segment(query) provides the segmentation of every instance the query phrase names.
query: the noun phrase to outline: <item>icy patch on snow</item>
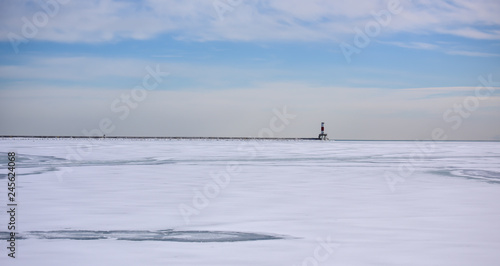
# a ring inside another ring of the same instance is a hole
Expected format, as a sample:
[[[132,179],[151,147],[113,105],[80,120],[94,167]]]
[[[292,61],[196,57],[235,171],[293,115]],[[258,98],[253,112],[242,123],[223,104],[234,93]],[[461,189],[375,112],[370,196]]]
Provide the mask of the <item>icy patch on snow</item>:
[[[247,241],[270,240],[284,239],[284,236],[243,232],[219,231],[186,231],[164,230],[153,231],[137,230],[121,230],[103,231],[81,230],[57,230],[53,231],[31,231],[20,235],[16,238],[21,239],[35,238],[38,239],[53,239],[76,240],[96,240],[111,239],[131,241],[163,241],[186,242],[228,242]],[[0,232],[0,239],[7,240],[9,236],[9,232]]]
[[[491,183],[499,183],[500,185],[500,172],[491,171],[485,170],[477,170],[464,169],[460,170],[457,170],[451,171],[451,174],[455,176],[464,177],[470,179],[475,179],[488,182]]]

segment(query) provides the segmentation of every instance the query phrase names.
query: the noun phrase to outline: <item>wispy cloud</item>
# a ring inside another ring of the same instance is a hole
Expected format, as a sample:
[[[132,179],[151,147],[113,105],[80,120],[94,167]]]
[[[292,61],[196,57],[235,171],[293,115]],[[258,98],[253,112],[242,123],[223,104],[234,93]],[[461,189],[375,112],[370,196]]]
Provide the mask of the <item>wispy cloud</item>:
[[[500,54],[484,52],[461,50],[456,49],[457,43],[452,43],[436,42],[440,45],[430,43],[418,42],[399,42],[377,41],[380,43],[399,47],[411,49],[428,50],[434,50],[442,52],[449,55],[457,55],[475,57],[496,57],[500,56]]]
[[[143,76],[144,68],[149,62],[143,60],[120,58],[76,57],[31,57],[25,59],[28,64],[18,65],[0,65],[0,78],[7,79],[24,80],[22,79],[31,80],[68,81],[82,81],[95,79],[103,77],[132,78],[139,78]]]
[[[490,30],[468,27],[464,28],[456,29],[439,29],[436,31],[443,33],[459,36],[472,39],[493,40],[500,40],[500,30]]]
[[[151,57],[160,58],[181,58],[184,56],[180,55],[154,55]]]
[[[169,60],[170,56],[147,58],[143,59],[95,57],[53,57],[32,56],[23,58],[25,64],[15,65],[4,64],[0,66],[0,73],[1,89],[45,88],[50,85],[57,86],[62,82],[66,88],[80,87],[83,83],[87,86],[94,85],[101,88],[112,89],[134,87],[136,83],[141,82],[143,76],[147,73],[144,67],[159,64],[162,70],[173,74],[168,81],[157,89],[176,89],[185,88],[198,89],[202,88],[208,90],[241,87],[249,86],[257,81],[272,80],[275,76],[292,75],[285,70],[269,67],[253,68],[249,66],[243,66],[235,67],[221,63],[188,62]]]
[[[458,50],[456,51],[448,51],[447,54],[456,55],[468,56],[475,57],[499,57],[500,55],[500,54],[488,53],[483,52],[467,51],[462,51]]]
[[[61,5],[57,13],[44,27],[40,28],[34,39],[61,42],[88,42],[92,43],[109,42],[125,39],[141,40],[154,38],[162,34],[172,34],[175,38],[199,41],[214,40],[235,40],[239,41],[272,40],[313,41],[323,40],[338,41],[347,36],[351,36],[355,27],[361,27],[374,18],[372,13],[387,9],[387,2],[367,0],[353,1],[336,1],[314,0],[309,1],[291,0],[282,0],[266,1],[250,0],[244,1],[221,21],[217,17],[212,0],[170,1],[149,0],[137,1],[122,1],[102,0],[100,1],[71,1],[65,5]],[[500,13],[500,6],[496,0],[464,0],[440,1],[418,0],[413,1],[399,0],[404,9],[402,13],[393,17],[386,33],[408,32],[419,34],[443,33],[467,38],[493,40],[499,39]],[[8,32],[20,34],[24,17],[31,21],[35,13],[44,10],[39,4],[45,1],[21,0],[3,3],[0,23],[4,26],[0,30],[0,40],[8,41]]]
[[[408,43],[402,42],[385,42],[381,41],[378,43],[381,43],[395,46],[412,49],[435,50],[434,49],[439,49],[439,46],[434,44],[421,42],[406,42]]]

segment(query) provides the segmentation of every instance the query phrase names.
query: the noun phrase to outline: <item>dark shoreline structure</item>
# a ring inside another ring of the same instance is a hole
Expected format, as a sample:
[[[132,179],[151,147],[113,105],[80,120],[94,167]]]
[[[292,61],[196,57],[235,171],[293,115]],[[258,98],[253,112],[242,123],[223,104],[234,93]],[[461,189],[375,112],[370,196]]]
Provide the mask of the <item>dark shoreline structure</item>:
[[[46,136],[24,135],[0,135],[0,139],[10,139],[14,138],[21,139],[92,139],[96,140],[113,139],[121,139],[144,140],[236,140],[234,141],[243,140],[254,140],[258,141],[263,140],[272,140],[295,141],[300,141],[304,140],[309,141],[316,141],[321,139],[315,138],[270,138],[248,137],[177,137],[133,136],[63,136]],[[416,141],[410,139],[406,140],[402,139],[398,140],[394,140],[386,139],[388,140],[366,139],[337,139],[333,140],[322,140],[326,141],[383,141],[399,142]],[[500,140],[442,140],[438,141],[432,140],[420,140],[418,141],[431,142],[500,142]]]
[[[150,136],[152,137],[138,136],[38,136],[24,135],[26,136],[18,135],[14,135],[10,136],[8,135],[4,135],[0,137],[1,138],[21,138],[44,139],[153,139],[176,140],[320,140],[317,138],[270,138],[248,137],[158,137]]]
[[[324,121],[321,124],[321,132],[317,138],[279,138],[271,137],[267,138],[261,137],[166,137],[152,136],[148,137],[144,136],[108,136],[104,135],[100,136],[41,136],[27,135],[23,136],[19,135],[6,135],[0,136],[0,138],[20,138],[43,139],[107,139],[134,139],[141,140],[145,139],[164,140],[283,140],[287,141],[310,140],[329,140],[326,135],[324,131]]]

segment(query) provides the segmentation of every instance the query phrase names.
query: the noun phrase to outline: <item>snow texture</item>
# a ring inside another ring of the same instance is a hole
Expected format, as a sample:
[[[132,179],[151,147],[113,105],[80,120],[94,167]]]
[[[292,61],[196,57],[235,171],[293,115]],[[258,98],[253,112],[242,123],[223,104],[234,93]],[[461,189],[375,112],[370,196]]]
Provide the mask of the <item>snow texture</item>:
[[[1,265],[305,265],[497,265],[500,261],[500,142],[446,142],[324,141],[140,140],[114,139],[89,140],[75,139],[0,139],[0,210]],[[16,259],[7,257],[7,152],[17,152],[17,221]]]

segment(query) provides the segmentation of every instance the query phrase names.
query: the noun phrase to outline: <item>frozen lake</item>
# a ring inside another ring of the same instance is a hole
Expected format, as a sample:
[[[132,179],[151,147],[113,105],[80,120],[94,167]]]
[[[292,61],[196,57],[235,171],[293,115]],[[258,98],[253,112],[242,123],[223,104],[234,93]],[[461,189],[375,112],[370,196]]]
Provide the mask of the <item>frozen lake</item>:
[[[1,206],[0,223],[2,242],[0,265],[313,265],[498,265],[500,259],[500,142],[452,142],[316,141],[154,140],[0,139],[0,178]],[[17,234],[15,259],[8,258],[7,225],[9,221],[7,202],[7,152],[16,152],[16,200],[18,204],[16,216]]]

